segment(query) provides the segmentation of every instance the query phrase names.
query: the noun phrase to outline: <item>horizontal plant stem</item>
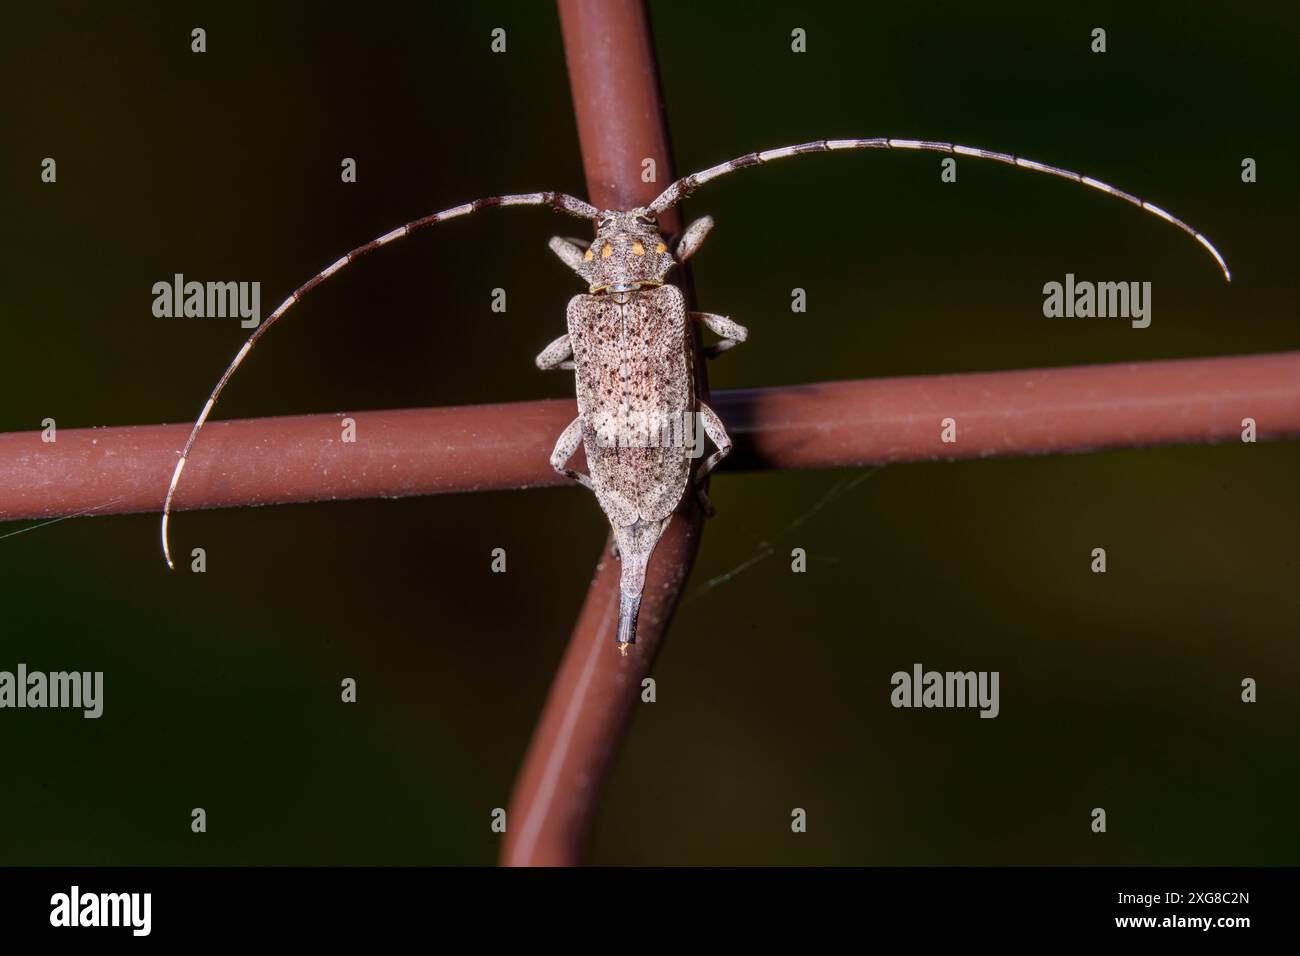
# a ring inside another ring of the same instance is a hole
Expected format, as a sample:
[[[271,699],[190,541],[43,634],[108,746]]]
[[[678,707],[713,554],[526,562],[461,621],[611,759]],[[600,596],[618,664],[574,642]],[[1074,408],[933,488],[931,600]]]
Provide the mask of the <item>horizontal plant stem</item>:
[[[736,442],[736,451],[724,462],[723,471],[857,466],[873,464],[1075,452],[1098,449],[1239,440],[1244,417],[1256,420],[1260,440],[1300,437],[1300,351],[1249,356],[837,382],[713,393],[712,401]],[[547,463],[555,438],[576,413],[572,399],[212,422],[197,445],[175,504],[179,510],[372,497],[394,497],[568,484]],[[58,430],[51,444],[37,431],[0,434],[0,520],[158,510],[189,424]],[[956,443],[941,441],[943,418],[956,421]],[[356,442],[342,441],[344,417],[355,419]]]

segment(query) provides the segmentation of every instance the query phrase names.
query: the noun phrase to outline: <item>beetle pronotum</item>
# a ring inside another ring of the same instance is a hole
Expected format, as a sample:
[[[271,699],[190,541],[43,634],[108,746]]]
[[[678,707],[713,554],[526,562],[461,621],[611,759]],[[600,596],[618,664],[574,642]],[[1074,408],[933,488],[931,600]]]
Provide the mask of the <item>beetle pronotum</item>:
[[[1200,232],[1157,206],[1093,178],[1009,154],[936,141],[876,138],[824,140],[748,154],[676,180],[645,208],[603,211],[565,193],[547,192],[483,198],[417,219],[349,252],[298,288],[252,333],[214,386],[186,441],[168,487],[161,522],[162,545],[168,566],[173,568],[168,535],[170,510],[180,478],[198,435],[225,386],[261,336],[309,291],[366,253],[433,224],[495,206],[541,205],[594,222],[597,237],[591,242],[553,237],[549,247],[588,284],[588,294],[573,297],[567,310],[569,332],[548,345],[535,361],[541,369],[571,368],[576,374],[579,415],[561,434],[551,458],[552,467],[593,491],[610,521],[621,560],[621,606],[616,641],[623,652],[633,642],[647,563],[664,528],[692,484],[697,488],[732,446],[717,415],[695,393],[691,343],[684,298],[676,287],[665,283],[668,272],[696,252],[713,224],[706,216],[684,230],[671,250],[658,231],[656,217],[677,204],[700,185],[738,169],[804,153],[859,149],[904,149],[933,151],[996,161],[1068,179],[1129,202],[1188,233],[1210,253],[1229,282],[1231,275],[1221,254]],[[695,453],[680,442],[662,443],[653,424],[696,415],[716,449],[691,475]],[[714,355],[746,339],[745,327],[712,313],[688,313],[723,339],[708,351]],[[589,476],[567,468],[580,443],[586,448]]]

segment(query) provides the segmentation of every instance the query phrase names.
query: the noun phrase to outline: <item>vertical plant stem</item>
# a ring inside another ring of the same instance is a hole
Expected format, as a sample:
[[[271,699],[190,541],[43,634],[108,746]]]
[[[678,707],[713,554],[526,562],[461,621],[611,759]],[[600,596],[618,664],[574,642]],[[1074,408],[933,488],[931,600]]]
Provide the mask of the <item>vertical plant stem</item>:
[[[650,670],[697,551],[703,517],[693,496],[689,494],[657,546],[648,570],[636,642],[625,658],[616,651],[614,639],[619,607],[619,566],[606,547],[535,731],[511,800],[502,860],[505,865],[574,865],[582,862],[603,791],[641,695],[641,683]],[[630,209],[649,203],[673,176],[647,13],[641,0],[559,0],[559,10],[590,202],[602,208]],[[699,395],[708,395],[697,331],[694,344]],[[677,210],[659,220],[664,234],[681,230]],[[655,179],[644,181],[645,160],[653,160]]]

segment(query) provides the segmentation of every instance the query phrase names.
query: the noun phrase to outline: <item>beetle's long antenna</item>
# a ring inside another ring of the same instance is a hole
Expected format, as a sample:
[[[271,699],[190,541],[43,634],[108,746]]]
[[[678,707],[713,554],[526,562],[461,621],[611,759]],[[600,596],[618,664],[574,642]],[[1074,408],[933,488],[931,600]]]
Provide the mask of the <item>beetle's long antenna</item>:
[[[433,224],[472,213],[488,207],[519,205],[544,205],[580,218],[595,219],[600,212],[586,202],[563,193],[542,192],[536,193],[489,197],[437,212],[408,223],[354,249],[299,287],[253,332],[226,369],[211,392],[188,436],[170,482],[162,510],[161,535],[164,556],[170,569],[175,567],[170,553],[168,530],[171,505],[184,468],[197,437],[225,386],[261,336],[304,296],[321,282],[331,277],[364,254]]]
[[[648,211],[657,215],[674,206],[702,184],[735,170],[798,154],[854,149],[908,149],[933,151],[998,161],[1033,171],[1059,176],[1125,200],[1171,223],[1195,238],[1214,258],[1223,272],[1226,281],[1231,281],[1229,269],[1217,249],[1200,233],[1184,222],[1151,203],[1090,177],[1009,154],[942,142],[881,138],[862,139],[824,140],[748,154],[679,179],[662,192],[648,207]]]

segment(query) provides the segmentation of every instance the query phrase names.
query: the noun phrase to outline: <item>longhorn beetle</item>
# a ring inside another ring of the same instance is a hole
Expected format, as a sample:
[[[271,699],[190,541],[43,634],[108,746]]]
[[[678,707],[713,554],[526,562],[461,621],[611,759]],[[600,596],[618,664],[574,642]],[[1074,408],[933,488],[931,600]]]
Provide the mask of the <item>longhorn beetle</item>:
[[[671,250],[657,228],[657,216],[675,206],[699,186],[732,171],[799,154],[852,149],[913,149],[988,159],[1074,181],[1130,202],[1187,232],[1208,251],[1230,282],[1230,273],[1222,256],[1201,233],[1159,207],[1090,177],[1012,155],[943,142],[876,138],[824,140],[748,154],[676,180],[646,207],[629,210],[600,210],[568,194],[545,192],[483,198],[417,219],[347,253],[297,289],[254,331],[218,380],[187,438],[165,498],[160,529],[168,567],[173,567],[168,538],[169,511],[183,470],[198,435],[226,384],[260,337],[308,292],[362,255],[430,225],[496,206],[541,205],[593,222],[597,236],[591,241],[553,237],[548,247],[588,284],[588,293],[575,296],[567,306],[568,332],[547,346],[536,358],[538,368],[574,370],[579,416],[561,433],[550,459],[555,470],[593,491],[611,523],[621,564],[620,611],[616,640],[622,653],[633,643],[647,564],[662,533],[690,486],[695,488],[707,513],[711,511],[700,484],[733,446],[720,418],[695,393],[689,320],[698,321],[722,338],[706,352],[713,356],[747,339],[746,328],[721,315],[688,311],[681,291],[665,281],[669,272],[696,252],[714,223],[708,216],[695,221],[683,231]],[[670,425],[690,427],[697,420],[717,449],[691,474],[699,449],[667,437]],[[585,447],[590,475],[578,473],[567,466],[580,443]]]

